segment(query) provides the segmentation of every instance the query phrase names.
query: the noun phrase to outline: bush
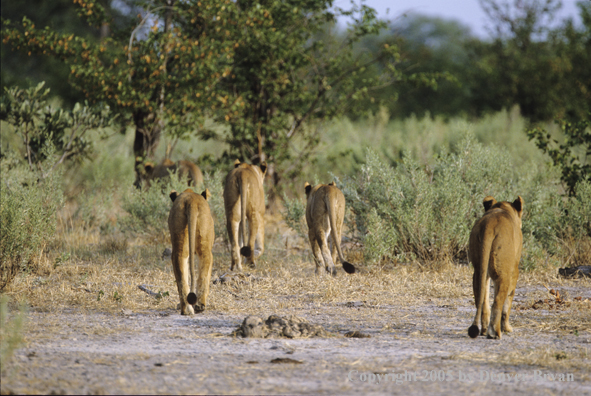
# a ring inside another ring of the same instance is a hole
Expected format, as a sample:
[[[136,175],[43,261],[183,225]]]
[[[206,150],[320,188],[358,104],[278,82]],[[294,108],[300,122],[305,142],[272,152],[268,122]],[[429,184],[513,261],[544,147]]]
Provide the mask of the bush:
[[[0,160],[0,171],[2,175],[2,181],[0,185],[0,216],[2,227],[0,242],[0,290],[4,289],[20,272],[34,272],[38,266],[38,261],[44,248],[54,235],[57,221],[56,213],[63,203],[63,194],[57,181],[58,175],[52,174],[45,179],[37,181],[37,174],[29,171],[9,152],[8,155]]]
[[[283,195],[284,210],[281,213],[284,220],[287,226],[297,233],[297,235],[303,238],[307,238],[307,232],[308,228],[305,219],[306,203],[297,198],[289,199],[285,193]]]
[[[422,164],[405,154],[401,163],[394,167],[388,166],[370,149],[367,153],[367,162],[356,177],[344,179],[342,189],[355,216],[355,225],[365,243],[365,257],[368,262],[375,263],[383,259],[396,260],[418,260],[424,262],[440,261],[445,259],[466,260],[469,235],[475,220],[482,216],[482,199],[489,194],[500,200],[513,200],[519,195],[523,196],[527,205],[533,205],[541,199],[541,192],[534,189],[537,173],[522,169],[516,169],[511,159],[504,150],[494,145],[484,146],[476,142],[469,133],[457,145],[439,155],[431,166]]]
[[[564,140],[563,144],[559,144],[544,128],[538,127],[528,130],[527,133],[530,140],[534,139],[538,148],[549,155],[555,165],[560,167],[562,172],[561,180],[566,184],[569,195],[575,195],[576,191],[576,185],[582,181],[591,181],[591,162],[589,162],[588,157],[591,152],[591,122],[586,120],[569,121],[563,120],[555,120],[560,127],[564,136]]]
[[[565,264],[580,265],[588,265],[591,259],[591,181],[581,181],[573,188],[574,196],[566,197],[556,194],[548,197],[537,216],[532,216],[529,222],[528,227],[539,246],[552,255],[560,257]]]
[[[123,232],[131,232],[138,235],[147,236],[151,237],[157,240],[165,240],[168,236],[168,216],[172,203],[168,193],[173,189],[182,193],[187,185],[181,182],[175,177],[165,179],[153,182],[151,188],[141,190],[129,185],[123,194],[122,207],[129,215],[119,217],[118,222]]]
[[[222,237],[227,241],[227,235],[224,203],[223,198],[223,193],[225,177],[225,172],[217,168],[214,172],[210,174],[206,172],[204,175],[204,188],[209,189],[211,196],[208,201],[214,220],[215,238]]]
[[[168,217],[172,204],[169,194],[172,189],[181,192],[188,188],[185,181],[181,181],[174,174],[172,177],[157,181],[153,181],[151,189],[139,190],[130,186],[123,196],[122,208],[127,212],[129,216],[120,216],[119,221],[123,232],[130,231],[136,234],[150,236],[158,240],[165,240],[169,237],[168,222]],[[225,223],[223,198],[222,171],[216,171],[212,174],[204,174],[204,187],[210,190],[211,196],[208,201],[215,224],[216,237],[225,235]],[[195,192],[200,194],[202,190],[192,187]]]
[[[87,103],[83,105],[77,103],[71,111],[52,107],[48,102],[49,89],[43,90],[44,82],[40,82],[35,88],[23,89],[18,87],[6,88],[0,102],[0,119],[12,125],[16,133],[21,137],[24,144],[25,155],[31,171],[35,168],[41,170],[39,177],[45,178],[66,160],[80,161],[92,152],[92,141],[88,139],[88,131],[102,129],[111,126],[115,117],[109,116],[109,107],[89,107]]]

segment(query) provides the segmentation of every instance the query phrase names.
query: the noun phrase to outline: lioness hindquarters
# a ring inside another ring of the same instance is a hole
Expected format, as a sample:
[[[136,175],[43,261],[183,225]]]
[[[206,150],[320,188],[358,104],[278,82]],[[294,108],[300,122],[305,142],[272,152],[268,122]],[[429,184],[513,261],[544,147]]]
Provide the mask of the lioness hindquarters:
[[[468,332],[470,337],[475,338],[479,333],[490,338],[500,339],[502,331],[509,332],[513,331],[508,321],[518,277],[518,267],[521,255],[522,243],[521,221],[523,210],[523,200],[520,196],[513,202],[497,202],[493,197],[486,197],[483,202],[485,213],[483,217],[476,222],[472,230],[469,241],[469,258],[474,267],[473,286],[476,309],[476,315],[473,323]],[[489,287],[491,278],[493,282],[495,295],[492,310],[489,307]]]
[[[255,259],[264,253],[264,224],[265,202],[263,182],[267,167],[265,162],[258,166],[241,163],[237,159],[234,169],[227,175],[224,190],[224,202],[226,217],[226,225],[231,247],[231,270],[242,270],[241,255],[245,256],[250,267],[255,268]],[[248,224],[248,237],[247,234],[247,222]],[[255,245],[260,248],[255,250]]]
[[[174,191],[170,195],[173,202],[168,221],[172,245],[172,263],[180,299],[181,314],[188,315],[204,310],[207,302],[213,260],[212,251],[215,236],[213,221],[208,204],[206,200],[209,194],[207,190],[201,195],[194,193],[191,189],[186,189],[181,195]],[[199,260],[197,272],[195,276],[195,252]]]
[[[309,233],[309,239],[316,265],[316,272],[318,275],[324,265],[326,272],[336,275],[336,269],[334,263],[338,256],[346,273],[355,273],[355,267],[351,264],[345,261],[340,247],[345,208],[345,198],[341,191],[332,183],[325,185],[320,184],[314,187],[306,183],[305,188],[307,198],[306,217]],[[328,238],[331,238],[332,250],[328,246]]]

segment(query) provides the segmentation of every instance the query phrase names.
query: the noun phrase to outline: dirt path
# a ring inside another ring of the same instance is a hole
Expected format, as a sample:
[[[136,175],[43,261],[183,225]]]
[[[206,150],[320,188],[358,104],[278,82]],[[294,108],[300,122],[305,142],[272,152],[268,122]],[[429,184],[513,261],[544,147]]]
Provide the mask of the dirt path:
[[[504,335],[502,340],[468,339],[466,329],[472,320],[473,308],[470,298],[435,299],[406,306],[374,305],[362,302],[340,303],[307,303],[304,308],[268,312],[283,315],[297,315],[322,326],[334,335],[326,338],[294,339],[241,339],[229,335],[243,320],[245,316],[213,310],[191,317],[182,317],[174,309],[163,309],[137,313],[124,309],[118,314],[67,312],[30,312],[26,333],[27,346],[17,351],[11,368],[2,378],[2,393],[109,394],[374,394],[440,393],[467,394],[513,393],[532,394],[591,394],[591,333],[571,334],[563,332],[530,330],[532,321],[543,321],[545,316],[552,315],[550,310],[518,310],[533,290],[525,288],[517,292],[514,319],[515,333]],[[347,330],[360,330],[371,338],[345,338]],[[589,298],[591,292],[585,288],[573,288],[569,293]],[[294,360],[287,363],[271,363],[278,358]],[[591,313],[584,301],[578,308]]]

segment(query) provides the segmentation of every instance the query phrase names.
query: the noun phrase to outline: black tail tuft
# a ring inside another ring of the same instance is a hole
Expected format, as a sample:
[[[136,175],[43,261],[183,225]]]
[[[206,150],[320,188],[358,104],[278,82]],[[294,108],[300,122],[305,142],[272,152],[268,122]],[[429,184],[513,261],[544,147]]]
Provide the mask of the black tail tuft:
[[[192,305],[196,304],[197,300],[197,295],[195,293],[191,292],[187,295],[187,303],[191,305]]]
[[[250,247],[248,246],[244,246],[240,249],[240,253],[242,256],[249,257],[252,255],[252,251]]]
[[[471,338],[475,338],[478,337],[479,333],[480,333],[479,328],[477,325],[473,325],[468,329],[468,333]]]
[[[345,261],[342,265],[345,272],[349,274],[352,274],[356,272],[356,269],[354,265],[350,263]]]

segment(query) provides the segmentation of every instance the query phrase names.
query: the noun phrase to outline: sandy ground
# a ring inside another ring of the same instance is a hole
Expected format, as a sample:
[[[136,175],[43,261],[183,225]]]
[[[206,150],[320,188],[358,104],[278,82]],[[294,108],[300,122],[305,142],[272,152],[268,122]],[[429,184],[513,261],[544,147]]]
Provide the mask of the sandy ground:
[[[59,312],[29,311],[26,333],[27,345],[16,352],[10,367],[2,377],[2,393],[105,394],[430,394],[438,393],[457,394],[562,394],[591,395],[591,336],[590,332],[540,331],[538,326],[527,325],[553,314],[550,309],[525,309],[530,294],[540,291],[531,286],[517,289],[513,318],[514,334],[503,334],[503,340],[469,339],[466,332],[474,313],[471,299],[464,297],[452,299],[430,299],[412,304],[376,305],[367,302],[331,303],[306,302],[301,309],[281,309],[267,314],[296,315],[322,326],[333,335],[323,338],[293,339],[281,338],[267,339],[237,338],[230,335],[246,316],[211,310],[189,318],[170,308],[140,312],[123,309],[120,313],[98,313],[75,310]],[[584,300],[591,297],[588,287],[575,287],[568,289],[570,296],[582,296],[583,301],[574,307],[591,316],[590,304]],[[370,338],[348,338],[343,335],[353,329],[369,334]],[[278,358],[289,358],[288,363],[273,363]]]

